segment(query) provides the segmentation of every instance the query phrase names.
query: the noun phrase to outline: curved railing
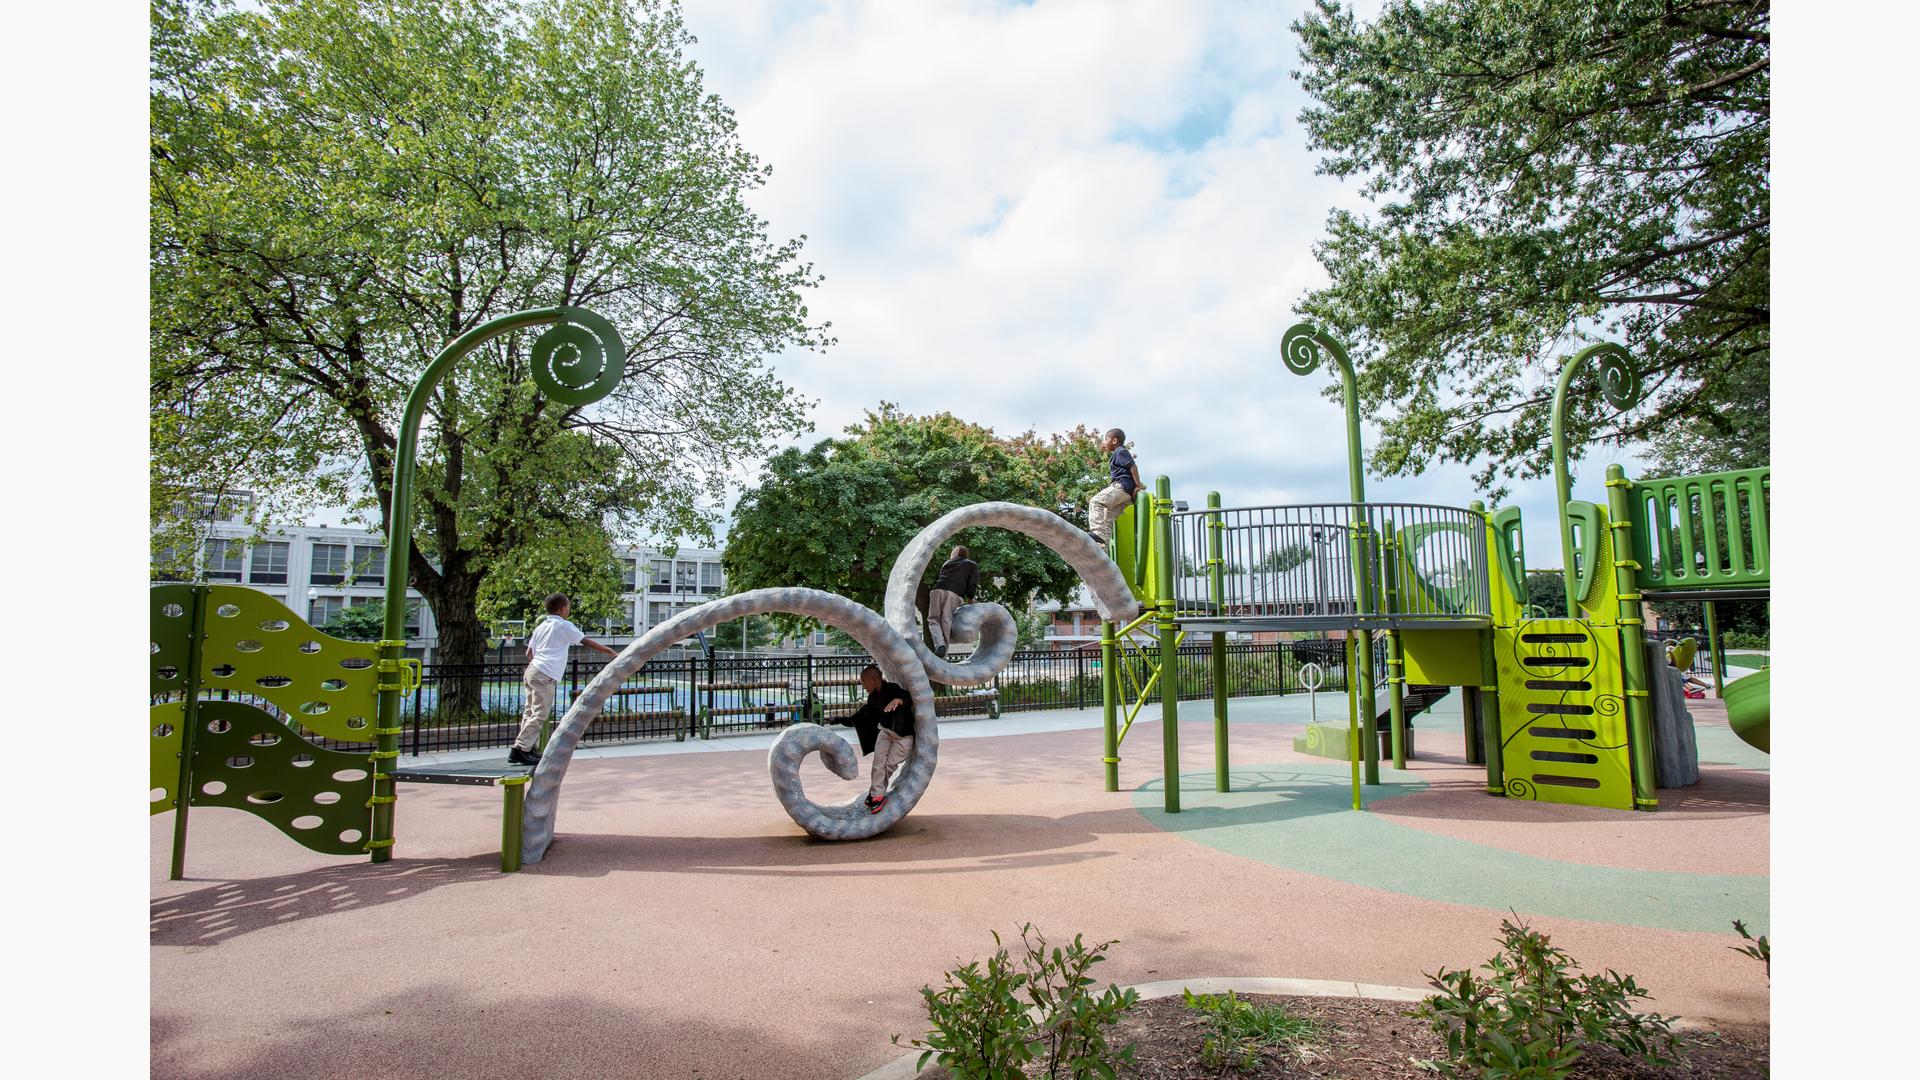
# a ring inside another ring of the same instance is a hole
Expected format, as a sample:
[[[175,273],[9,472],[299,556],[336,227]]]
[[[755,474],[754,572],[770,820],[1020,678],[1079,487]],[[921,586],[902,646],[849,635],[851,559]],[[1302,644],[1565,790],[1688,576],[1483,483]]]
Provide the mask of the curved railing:
[[[1492,617],[1484,515],[1469,509],[1414,503],[1326,503],[1175,512],[1171,516],[1176,613],[1182,621],[1233,621],[1272,627],[1303,629],[1459,622],[1479,624]]]

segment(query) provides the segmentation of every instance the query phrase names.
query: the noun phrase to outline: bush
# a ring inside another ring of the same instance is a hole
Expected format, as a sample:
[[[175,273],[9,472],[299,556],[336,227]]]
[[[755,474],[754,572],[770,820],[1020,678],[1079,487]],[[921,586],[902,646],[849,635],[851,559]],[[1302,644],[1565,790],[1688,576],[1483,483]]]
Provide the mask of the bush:
[[[1632,1002],[1649,997],[1630,976],[1578,974],[1573,959],[1526,925],[1502,920],[1502,951],[1485,964],[1486,978],[1469,971],[1441,971],[1428,979],[1438,993],[1425,999],[1410,1015],[1424,1019],[1446,1042],[1449,1060],[1431,1063],[1443,1076],[1555,1080],[1568,1076],[1588,1045],[1602,1045],[1655,1065],[1671,1064],[1676,1041],[1671,1029],[1672,1018],[1633,1012]]]
[[[1098,996],[1089,991],[1095,981],[1087,974],[1114,941],[1087,947],[1079,934],[1069,946],[1049,948],[1043,936],[1029,924],[1021,926],[1023,953],[1020,971],[996,931],[996,950],[983,969],[977,960],[948,972],[945,987],[922,989],[931,1028],[926,1037],[903,1044],[923,1051],[916,1066],[923,1069],[934,1058],[960,1080],[996,1080],[1023,1075],[1023,1066],[1039,1058],[1042,1076],[1053,1078],[1114,1078],[1116,1066],[1133,1058],[1131,1045],[1115,1053],[1106,1040],[1106,1029],[1137,1001],[1137,993],[1110,985]]]
[[[1195,995],[1183,990],[1183,1001],[1186,1007],[1203,1015],[1207,1019],[1208,1033],[1202,1038],[1201,1063],[1211,1069],[1250,1072],[1259,1067],[1264,1048],[1298,1041],[1312,1036],[1318,1030],[1312,1021],[1291,1015],[1280,1005],[1258,1005],[1238,999],[1231,990],[1225,995]]]
[[[1767,935],[1761,935],[1756,938],[1749,932],[1742,921],[1735,919],[1732,924],[1738,935],[1748,943],[1743,946],[1729,946],[1732,950],[1762,961],[1770,980],[1770,945]]]
[[[1722,635],[1722,647],[1729,649],[1743,649],[1770,650],[1770,635],[1738,631],[1730,631]]]

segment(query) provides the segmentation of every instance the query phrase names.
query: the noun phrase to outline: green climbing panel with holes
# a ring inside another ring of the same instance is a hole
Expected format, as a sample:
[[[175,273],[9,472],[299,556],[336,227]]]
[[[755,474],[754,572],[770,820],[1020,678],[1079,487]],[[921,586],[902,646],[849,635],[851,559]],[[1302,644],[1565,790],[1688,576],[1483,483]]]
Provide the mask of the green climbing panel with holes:
[[[301,845],[323,853],[348,855],[364,853],[374,784],[366,754],[322,749],[292,733],[284,724],[253,705],[232,701],[203,701],[198,711],[191,798],[191,806],[220,806],[244,810],[272,823]]]
[[[188,807],[221,806],[244,810],[269,821],[305,847],[329,854],[364,853],[374,784],[367,753],[326,749],[312,739],[372,743],[379,675],[376,646],[322,634],[276,599],[240,586],[161,585],[151,589],[150,718],[152,813],[180,807],[183,753]],[[406,681],[408,671],[394,673],[395,681]]]

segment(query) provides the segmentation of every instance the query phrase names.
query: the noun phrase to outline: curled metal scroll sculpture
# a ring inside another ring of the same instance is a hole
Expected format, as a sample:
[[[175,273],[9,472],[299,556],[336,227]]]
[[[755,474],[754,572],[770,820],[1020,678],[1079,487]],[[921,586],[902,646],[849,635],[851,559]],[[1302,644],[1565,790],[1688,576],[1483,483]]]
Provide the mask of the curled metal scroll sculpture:
[[[1049,511],[1007,503],[981,503],[950,512],[917,534],[896,562],[886,592],[886,617],[842,597],[809,588],[759,589],[715,600],[669,619],[630,644],[587,685],[564,716],[528,786],[522,837],[524,862],[539,862],[553,841],[559,789],[579,741],[617,687],[666,648],[698,632],[749,615],[777,612],[801,615],[835,625],[864,646],[888,678],[908,690],[914,702],[914,748],[911,758],[893,781],[887,803],[878,814],[869,813],[857,799],[826,807],[806,798],[798,771],[806,755],[818,752],[829,769],[845,780],[858,777],[860,757],[841,736],[815,723],[794,724],[783,731],[769,753],[769,770],[776,797],[792,819],[810,834],[823,839],[861,839],[881,834],[905,817],[925,793],[935,767],[939,747],[931,684],[970,686],[989,682],[1008,664],[1015,642],[1015,623],[1005,608],[989,603],[962,606],[954,617],[954,640],[980,642],[965,664],[951,663],[934,655],[921,640],[914,601],[919,584],[944,540],[969,527],[999,527],[1029,535],[1062,556],[1086,582],[1103,619],[1128,622],[1141,609],[1118,569],[1087,535]]]

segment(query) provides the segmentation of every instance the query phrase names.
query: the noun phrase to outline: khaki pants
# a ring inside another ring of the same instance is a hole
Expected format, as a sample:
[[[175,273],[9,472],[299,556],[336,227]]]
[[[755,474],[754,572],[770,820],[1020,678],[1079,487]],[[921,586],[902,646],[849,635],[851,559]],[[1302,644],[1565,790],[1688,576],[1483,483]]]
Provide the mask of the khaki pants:
[[[914,737],[897,735],[883,727],[879,731],[874,751],[869,795],[877,799],[886,795],[893,772],[911,758],[914,742]]]
[[[930,592],[928,608],[928,623],[936,648],[945,648],[950,644],[951,622],[954,614],[963,603],[963,599],[959,594],[943,589],[935,589]]]
[[[1111,528],[1116,515],[1134,502],[1134,496],[1129,494],[1117,483],[1112,483],[1094,495],[1089,503],[1089,531],[1097,536],[1111,539]]]
[[[522,725],[512,745],[517,749],[528,751],[535,749],[543,727],[551,712],[555,694],[556,680],[546,675],[530,665],[523,676],[523,686],[525,690],[525,703]]]

